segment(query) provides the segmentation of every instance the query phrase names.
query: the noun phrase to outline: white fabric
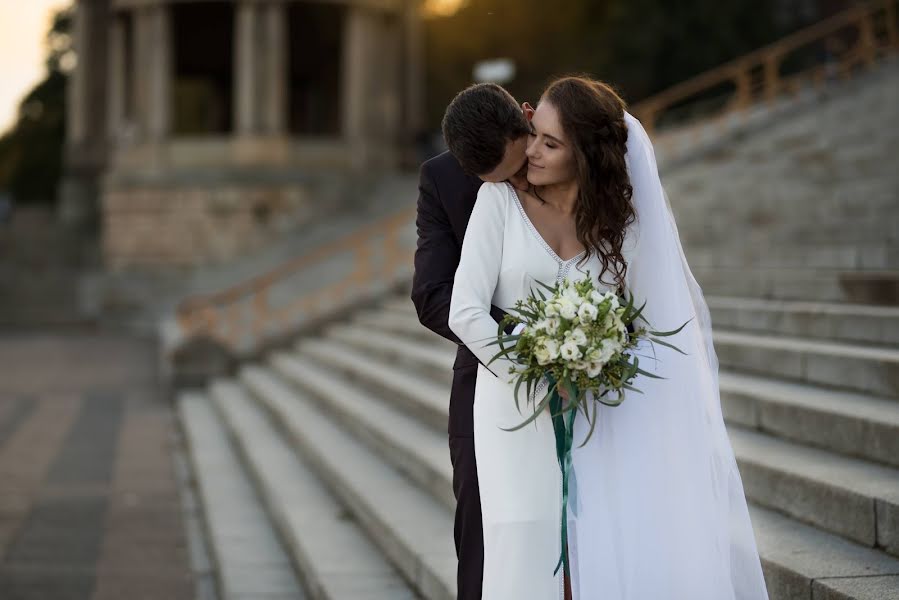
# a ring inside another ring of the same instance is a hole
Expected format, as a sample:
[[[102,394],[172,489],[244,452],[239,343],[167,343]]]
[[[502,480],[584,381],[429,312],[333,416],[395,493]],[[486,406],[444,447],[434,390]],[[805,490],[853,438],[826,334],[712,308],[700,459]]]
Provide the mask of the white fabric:
[[[660,381],[641,376],[635,383],[645,394],[629,392],[624,402],[615,408],[599,405],[597,429],[587,445],[580,449],[588,426],[581,413],[576,419],[569,515],[569,545],[574,600],[765,600],[767,594],[741,481],[720,409],[717,363],[707,306],[683,255],[674,219],[660,182],[651,143],[639,122],[627,113],[629,133],[627,159],[637,220],[627,232],[623,253],[628,265],[626,286],[639,300],[648,299],[645,315],[656,329],[672,329],[695,317],[671,342],[690,354],[686,357],[660,345],[641,348],[641,367],[668,378]],[[550,600],[562,597],[561,571],[552,576],[560,551],[561,478],[549,414],[545,412],[527,428],[512,433],[500,430],[523,420],[515,406],[507,363],[490,365],[496,376],[479,366],[474,402],[474,434],[484,528],[484,598],[491,600]],[[548,283],[600,273],[599,258],[561,260],[538,234],[509,184],[483,184],[466,233],[451,302],[450,327],[484,363],[490,360],[497,347],[483,345],[496,336],[496,324],[489,314],[490,303],[508,310],[533,287],[535,278]]]

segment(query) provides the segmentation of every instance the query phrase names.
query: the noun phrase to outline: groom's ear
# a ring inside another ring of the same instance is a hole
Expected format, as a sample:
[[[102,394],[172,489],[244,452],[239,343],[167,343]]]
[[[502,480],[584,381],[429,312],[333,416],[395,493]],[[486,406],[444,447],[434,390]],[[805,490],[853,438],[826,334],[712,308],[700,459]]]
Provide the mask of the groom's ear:
[[[535,110],[527,101],[522,104],[522,110],[527,121],[531,121],[534,114]]]

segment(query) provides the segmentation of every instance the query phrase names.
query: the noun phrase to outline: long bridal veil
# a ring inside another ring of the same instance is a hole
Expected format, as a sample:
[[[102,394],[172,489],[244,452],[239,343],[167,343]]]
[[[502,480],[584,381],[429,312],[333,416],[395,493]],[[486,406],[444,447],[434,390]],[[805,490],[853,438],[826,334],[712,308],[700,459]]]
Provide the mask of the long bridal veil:
[[[671,330],[692,319],[680,333],[667,339],[688,354],[684,355],[661,345],[639,347],[641,367],[665,378],[638,377],[634,385],[644,393],[629,392],[622,405],[614,408],[600,405],[595,433],[584,448],[578,449],[589,427],[580,414],[576,422],[573,459],[577,491],[576,505],[569,515],[574,598],[581,600],[764,600],[768,598],[742,482],[721,413],[717,356],[714,348],[708,306],[686,260],[671,209],[659,176],[652,144],[639,121],[625,113],[628,128],[627,161],[637,219],[627,232],[623,253],[628,264],[626,283],[638,306],[647,301],[644,315],[655,330]]]

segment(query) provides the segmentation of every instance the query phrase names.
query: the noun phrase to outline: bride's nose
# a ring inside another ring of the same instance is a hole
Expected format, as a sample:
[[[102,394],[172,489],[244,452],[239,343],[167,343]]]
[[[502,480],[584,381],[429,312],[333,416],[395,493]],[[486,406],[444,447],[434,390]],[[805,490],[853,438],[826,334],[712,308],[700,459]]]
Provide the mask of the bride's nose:
[[[538,154],[537,136],[533,136],[529,142],[526,149],[526,156],[530,159],[536,158]]]

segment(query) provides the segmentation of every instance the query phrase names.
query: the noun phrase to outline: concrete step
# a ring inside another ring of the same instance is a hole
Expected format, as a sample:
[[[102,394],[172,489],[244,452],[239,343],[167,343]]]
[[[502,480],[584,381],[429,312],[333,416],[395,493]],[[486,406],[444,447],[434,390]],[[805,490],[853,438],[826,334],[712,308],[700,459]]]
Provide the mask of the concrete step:
[[[899,273],[895,270],[874,270],[806,269],[779,267],[715,267],[691,266],[691,270],[707,295],[728,296],[790,300],[813,300],[823,302],[839,302],[895,306],[899,305]]]
[[[858,600],[896,600],[899,587],[899,560],[884,553],[857,544],[789,518],[774,511],[750,504],[749,509],[758,547],[770,600],[817,600],[821,599]]]
[[[352,323],[377,329],[381,331],[394,333],[417,339],[423,339],[431,342],[443,338],[420,324],[414,311],[387,309],[361,312],[353,317]],[[447,347],[455,351],[456,345],[445,339]]]
[[[720,296],[706,296],[715,329],[726,329],[770,333],[782,335],[899,347],[899,307],[805,301],[792,301]]]
[[[869,547],[882,549],[893,555],[899,555],[899,470],[836,454],[827,451],[777,439],[769,435],[731,426],[728,431],[739,466],[746,497],[759,504]]]
[[[364,533],[360,527],[289,444],[259,404],[255,402],[242,386],[233,380],[218,380],[211,385],[210,393],[260,494],[306,585],[310,598],[325,600],[411,600],[418,597]]]
[[[899,467],[899,404],[895,400],[790,382],[779,381],[761,376],[724,372],[719,374],[722,409],[726,423],[755,429],[781,438],[894,467]]]
[[[771,267],[828,269],[899,270],[899,244],[892,242],[843,244],[832,241],[826,244],[795,245],[787,246],[770,243],[769,232],[765,231],[756,236],[748,235],[749,242],[725,244],[708,244],[698,245],[695,240],[685,252],[691,266],[716,267]]]
[[[452,370],[447,368],[448,363],[451,367],[457,354],[457,346],[424,328],[418,327],[426,333],[427,337],[417,334],[411,335],[398,332],[398,322],[390,324],[384,314],[367,322],[356,321],[352,324],[336,326],[327,332],[327,338],[344,343],[370,355],[374,353],[387,359],[393,364],[415,368],[438,380],[452,382]],[[411,321],[405,318],[406,323]]]
[[[201,392],[185,391],[178,395],[177,409],[204,515],[206,532],[216,567],[219,595],[222,600],[243,600],[262,597],[289,600],[303,600],[307,597],[293,569],[289,556],[281,544],[260,500],[229,441],[227,433],[207,395]]]
[[[374,360],[370,352],[361,351],[341,342],[319,338],[312,340],[300,340],[296,346],[302,356],[308,357],[339,371],[345,376],[357,381],[364,381],[369,388],[387,398],[404,413],[419,419],[436,429],[447,431],[449,398],[447,391],[449,384],[444,375],[441,382],[426,375],[431,367],[411,368],[403,367],[380,360]],[[452,361],[446,369],[451,374]]]
[[[899,398],[899,349],[789,337],[731,331],[718,329],[714,333],[714,340],[721,367],[741,372],[757,373],[769,376],[886,397]]]
[[[270,369],[258,366],[247,366],[240,371],[240,381],[283,427],[291,443],[353,515],[369,537],[421,596],[430,600],[449,600],[456,597],[456,559],[453,541],[453,518],[451,512],[429,494],[382,460],[367,447],[317,408],[317,400],[286,383]]]
[[[315,396],[319,403],[341,427],[366,444],[387,462],[410,478],[448,508],[453,510],[456,503],[451,484],[452,466],[447,459],[448,445],[446,436],[435,435],[436,430],[423,422],[400,411],[364,386],[347,382],[340,373],[298,354],[277,353],[270,359],[270,366],[286,382]]]
[[[874,589],[879,595],[892,581],[852,581],[851,578],[878,575],[899,575],[899,562],[880,551],[851,542],[847,539],[798,522],[780,513],[753,506],[752,515],[772,598],[796,598],[795,592],[802,583],[807,591],[816,579],[816,585],[834,584],[843,586],[849,598],[878,598],[883,596],[865,594],[864,585],[877,584]],[[874,504],[871,494],[886,495],[871,482],[852,482],[853,488],[843,482],[840,487],[828,479],[837,478],[822,466],[818,477],[806,483],[803,473],[785,472],[786,485],[797,486],[799,501],[788,493],[784,500],[773,493],[757,493],[763,498],[779,507],[796,510],[811,489],[815,498],[822,497],[823,514],[833,519],[850,504],[851,513],[860,522],[865,522],[866,512],[875,510],[857,498],[868,494],[870,506]],[[770,471],[771,453],[763,443],[761,452],[752,446],[754,432],[739,432],[739,442],[733,445],[743,451],[739,457],[741,471],[750,470],[744,481],[751,484],[777,474]],[[315,376],[313,385],[319,390],[331,390],[334,395],[347,396],[353,394],[351,389],[341,389],[342,373],[322,371]],[[397,429],[389,423],[381,427],[382,435],[398,437],[394,445],[400,448],[407,433],[403,428]],[[435,429],[425,428],[417,433],[421,436],[432,435],[435,441],[430,445],[416,440],[423,447],[436,447],[445,434]],[[427,471],[425,454],[414,451],[407,460],[422,462],[421,471]],[[296,383],[313,380],[310,371],[296,371]],[[891,519],[893,504],[888,498],[881,514]],[[451,487],[451,470],[442,473],[444,489]],[[378,413],[374,412],[364,427],[377,428]],[[359,400],[360,410],[375,403],[372,398],[364,397]],[[784,461],[788,467],[795,467],[796,460],[788,457]],[[896,528],[887,525],[885,534],[887,539]],[[354,434],[362,426],[348,426]],[[849,532],[858,535],[864,532],[859,528]],[[434,504],[443,504],[431,495]],[[837,576],[845,579],[839,581],[829,579]],[[888,481],[880,483],[888,487],[893,484]],[[782,552],[787,547],[794,552]],[[316,393],[318,401],[323,398]]]

